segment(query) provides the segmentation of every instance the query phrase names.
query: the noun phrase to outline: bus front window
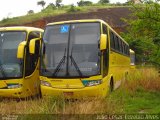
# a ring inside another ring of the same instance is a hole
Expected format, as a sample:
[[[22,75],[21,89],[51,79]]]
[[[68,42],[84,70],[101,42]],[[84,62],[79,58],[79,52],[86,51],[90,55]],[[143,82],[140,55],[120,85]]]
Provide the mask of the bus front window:
[[[98,23],[75,23],[71,24],[59,25],[48,26],[46,29],[43,40],[44,40],[43,49],[42,59],[41,66],[41,74],[45,76],[52,77],[87,77],[100,74],[100,56],[98,55],[99,51],[98,44],[99,44],[100,32],[100,24]]]
[[[22,62],[24,61],[17,59],[17,49],[20,42],[24,41],[26,37],[26,33],[25,32],[11,31],[7,31],[5,32],[0,32],[0,77],[1,79],[6,78],[13,78],[22,77],[22,64],[23,66]]]

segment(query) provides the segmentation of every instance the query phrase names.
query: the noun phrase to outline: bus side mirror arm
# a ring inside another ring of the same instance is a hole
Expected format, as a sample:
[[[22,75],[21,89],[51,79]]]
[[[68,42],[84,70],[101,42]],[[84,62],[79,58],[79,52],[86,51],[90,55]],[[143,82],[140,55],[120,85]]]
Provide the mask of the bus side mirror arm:
[[[24,41],[22,42],[18,45],[17,54],[17,58],[21,59],[25,58],[24,57],[25,46],[28,44],[26,43],[28,42]]]
[[[29,47],[29,51],[31,54],[35,54],[36,45],[36,41],[40,41],[40,38],[37,38],[30,40]]]
[[[100,39],[100,49],[101,51],[106,49],[107,45],[107,35],[105,34],[101,34]]]

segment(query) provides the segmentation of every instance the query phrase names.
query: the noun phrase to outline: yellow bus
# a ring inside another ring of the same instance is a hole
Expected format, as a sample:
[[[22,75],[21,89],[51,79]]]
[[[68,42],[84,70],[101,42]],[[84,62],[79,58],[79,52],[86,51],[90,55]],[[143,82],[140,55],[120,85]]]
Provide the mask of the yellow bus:
[[[108,24],[101,20],[97,19],[90,19],[86,20],[78,20],[66,21],[51,23],[47,24],[44,34],[41,54],[40,78],[41,82],[41,88],[42,96],[61,96],[72,98],[77,98],[97,96],[105,97],[109,92],[117,88],[121,83],[121,82],[128,73],[130,67],[129,46]]]
[[[39,69],[39,59],[40,45],[41,43],[40,38],[43,32],[43,30],[38,28],[30,27],[26,27],[20,26],[22,27],[1,27],[0,30],[0,97],[22,98],[27,98],[25,97],[33,96],[39,94],[40,90],[39,72],[38,67]],[[35,46],[36,46],[35,54],[30,54],[29,49],[29,44],[31,40],[35,40],[37,41]]]
[[[135,53],[131,48],[130,51],[130,62],[131,60],[130,65],[133,70],[134,68],[135,70]]]

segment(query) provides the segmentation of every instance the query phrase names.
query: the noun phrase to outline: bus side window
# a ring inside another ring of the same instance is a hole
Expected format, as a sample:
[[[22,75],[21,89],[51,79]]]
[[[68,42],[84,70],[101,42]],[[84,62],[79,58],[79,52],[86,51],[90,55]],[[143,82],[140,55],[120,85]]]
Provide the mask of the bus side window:
[[[118,39],[119,39],[115,34],[115,40],[114,38],[115,42],[115,47],[116,51],[119,51],[119,43]]]
[[[125,55],[127,55],[127,45],[125,45]]]
[[[127,45],[125,43],[125,55],[127,55]]]
[[[110,46],[112,49],[116,49],[115,48],[114,36],[113,32],[110,31]]]
[[[25,75],[26,76],[27,76],[31,75],[34,71],[36,67],[38,60],[39,54],[40,42],[38,41],[36,41],[36,45],[35,54],[30,54],[29,51],[29,46],[28,48],[30,40],[35,38],[39,38],[40,36],[40,32],[34,31],[32,32],[30,32],[28,36],[28,44],[26,50],[26,66],[25,64],[26,68],[25,72],[26,70]]]
[[[122,44],[123,54],[125,54],[125,45],[123,41]]]
[[[103,73],[104,71],[103,75],[106,76],[108,73],[108,68],[109,62],[108,64],[109,58],[109,48],[108,50],[109,47],[108,38],[107,36],[107,41],[106,45],[107,43],[107,48],[106,49],[103,53]],[[108,36],[108,35],[107,26],[103,24],[103,34],[106,34]]]
[[[130,56],[130,54],[129,49],[130,49],[128,45],[127,48],[127,55]]]
[[[122,42],[120,38],[118,39],[119,43],[119,52],[122,53]]]

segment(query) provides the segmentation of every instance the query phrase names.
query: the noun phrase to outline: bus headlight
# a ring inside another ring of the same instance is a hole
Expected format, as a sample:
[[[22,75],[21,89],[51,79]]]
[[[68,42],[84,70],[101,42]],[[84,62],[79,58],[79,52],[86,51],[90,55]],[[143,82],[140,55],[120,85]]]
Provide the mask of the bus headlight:
[[[51,87],[51,84],[49,82],[41,80],[41,85]]]
[[[13,89],[22,87],[22,84],[12,84],[7,86],[8,88],[9,89]]]
[[[84,86],[89,87],[90,86],[94,86],[98,85],[102,83],[102,80],[82,80],[82,84],[83,82]]]

